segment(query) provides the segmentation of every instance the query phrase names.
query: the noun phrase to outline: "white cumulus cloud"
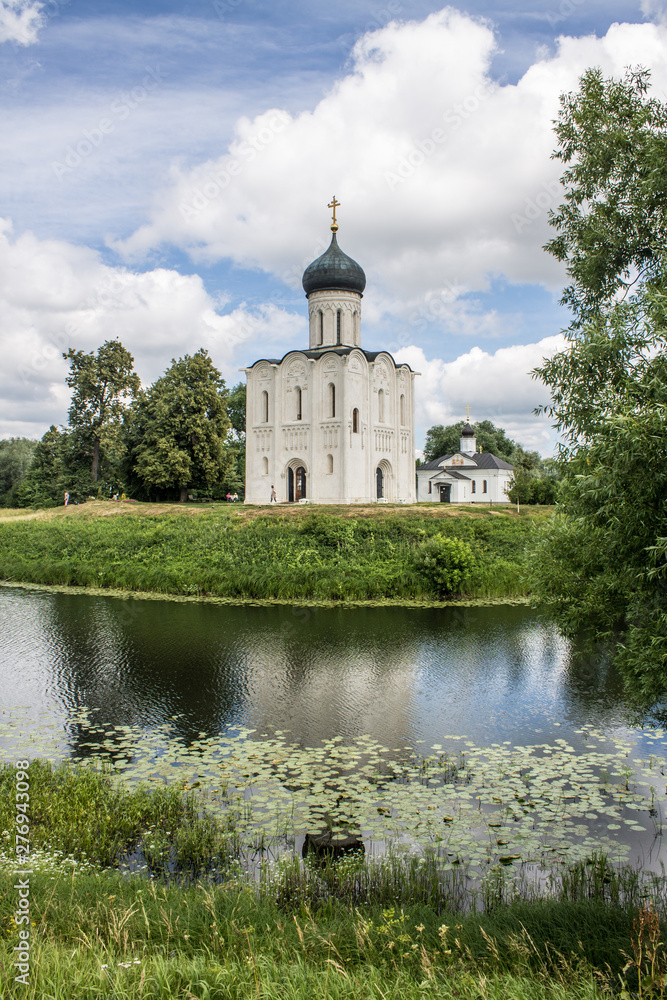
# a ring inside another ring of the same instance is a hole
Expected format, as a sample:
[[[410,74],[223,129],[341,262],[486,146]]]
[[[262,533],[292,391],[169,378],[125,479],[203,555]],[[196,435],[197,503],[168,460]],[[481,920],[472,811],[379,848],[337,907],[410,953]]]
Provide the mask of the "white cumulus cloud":
[[[12,41],[23,46],[27,46],[36,43],[39,29],[43,23],[43,13],[44,3],[39,0],[0,0],[0,42]]]
[[[503,428],[526,449],[548,454],[552,451],[554,438],[550,423],[545,417],[534,415],[534,408],[550,403],[549,392],[542,382],[531,377],[530,372],[546,358],[567,347],[565,337],[557,335],[532,344],[511,346],[489,354],[476,346],[449,363],[437,358],[428,360],[420,347],[412,345],[396,352],[397,362],[409,364],[412,369],[421,373],[416,386],[416,423],[425,430],[436,424],[448,425],[463,419],[469,405],[471,421],[491,420],[495,425]]]
[[[206,348],[230,385],[240,380],[238,351],[263,353],[272,341],[305,337],[306,320],[272,304],[251,309],[241,306],[226,314],[220,312],[225,300],[214,300],[207,292],[200,277],[162,268],[141,272],[103,264],[97,252],[62,241],[37,239],[31,232],[12,239],[11,224],[0,219],[0,314],[3,318],[0,341],[3,362],[0,374],[0,437],[23,435],[39,437],[50,423],[65,423],[70,395],[65,383],[67,365],[61,354],[71,348],[93,351],[105,340],[117,338],[134,354],[136,367],[144,384],[149,384],[165,370],[172,358]]]
[[[113,245],[133,259],[164,243],[186,247],[196,261],[230,258],[241,265],[297,276],[304,249],[326,236],[326,205],[334,191],[340,201],[340,245],[362,262],[386,310],[402,316],[445,288],[488,290],[491,277],[501,275],[513,283],[541,283],[554,290],[563,283],[562,268],[540,248],[549,237],[548,210],[561,202],[560,165],[550,157],[555,143],[552,125],[562,92],[576,89],[580,75],[590,66],[599,65],[606,74],[620,76],[630,64],[651,66],[658,89],[667,86],[667,31],[658,23],[612,25],[604,37],[560,37],[554,54],[542,54],[516,84],[493,81],[489,70],[496,43],[491,25],[447,7],[420,21],[394,22],[361,38],[352,51],[350,69],[315,107],[294,115],[274,107],[255,117],[239,119],[227,151],[192,168],[173,164],[170,180],[149,220],[126,240]]]

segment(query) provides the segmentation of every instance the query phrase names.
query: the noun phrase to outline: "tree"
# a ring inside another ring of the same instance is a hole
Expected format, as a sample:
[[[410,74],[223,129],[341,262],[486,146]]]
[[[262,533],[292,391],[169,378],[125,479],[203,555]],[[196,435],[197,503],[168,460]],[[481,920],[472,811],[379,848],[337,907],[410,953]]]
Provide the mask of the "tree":
[[[573,310],[568,349],[545,361],[535,372],[549,388],[553,402],[545,408],[564,438],[559,454],[565,468],[559,513],[540,543],[534,565],[534,586],[538,596],[553,600],[562,627],[570,633],[586,625],[596,637],[612,643],[631,692],[646,704],[664,696],[667,686],[667,471],[665,456],[667,436],[667,261],[664,248],[667,231],[667,108],[648,96],[648,75],[643,71],[628,73],[624,80],[604,80],[599,70],[587,71],[576,94],[564,95],[556,128],[559,146],[554,156],[568,165],[562,178],[566,200],[549,218],[558,234],[545,248],[566,264],[570,280],[562,299]]]
[[[91,480],[98,481],[101,451],[105,445],[110,445],[118,434],[127,400],[134,398],[140,387],[140,379],[133,369],[134,358],[117,340],[107,341],[94,353],[87,353],[70,348],[63,356],[70,364],[70,372],[67,378],[67,385],[74,390],[69,411],[69,423],[83,451],[91,460]]]
[[[35,446],[31,465],[16,488],[18,506],[52,506],[63,503],[64,492],[67,487],[65,483],[65,464],[64,460],[65,444],[67,436],[52,425]]]
[[[129,434],[132,450],[132,467],[139,479],[149,487],[178,490],[181,502],[185,502],[189,490],[210,489],[221,483],[232,460],[230,455],[225,453],[224,445],[230,426],[226,408],[228,394],[219,371],[215,368],[206,350],[201,349],[192,356],[186,355],[177,361],[146,391],[139,395],[133,406],[129,422]]]
[[[439,425],[431,427],[427,432],[424,450],[425,461],[430,461],[447,454],[453,454],[459,450],[461,433],[465,425],[465,421],[460,421],[456,424],[447,426]],[[515,442],[509,439],[502,428],[496,428],[490,420],[484,420],[473,425],[478,449],[491,453],[508,460],[513,451],[518,447]]]
[[[0,440],[0,502],[11,507],[16,501],[16,489],[28,471],[32,463],[37,445],[37,441],[22,437]]]

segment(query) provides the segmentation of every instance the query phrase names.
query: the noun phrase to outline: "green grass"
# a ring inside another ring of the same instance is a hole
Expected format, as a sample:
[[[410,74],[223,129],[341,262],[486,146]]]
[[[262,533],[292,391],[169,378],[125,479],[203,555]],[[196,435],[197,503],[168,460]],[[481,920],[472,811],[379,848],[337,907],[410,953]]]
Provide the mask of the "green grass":
[[[455,876],[442,877],[434,858],[402,857],[298,860],[290,856],[261,869],[254,881],[230,866],[218,881],[175,881],[119,874],[112,860],[145,832],[160,829],[176,844],[181,827],[188,832],[191,856],[212,860],[233,827],[202,818],[191,795],[174,789],[117,789],[105,773],[67,764],[54,767],[33,760],[29,770],[31,843],[30,910],[31,971],[28,986],[11,983],[18,938],[16,876],[7,860],[0,861],[0,996],[76,1000],[178,998],[291,998],[295,1000],[459,998],[522,1000],[597,1000],[626,989],[626,995],[664,996],[665,959],[660,946],[666,901],[665,880],[613,867],[602,856],[560,871],[550,881],[548,893],[534,882],[496,879],[475,890]],[[14,824],[9,801],[17,773],[8,766],[1,771],[2,823]],[[650,962],[656,960],[651,992]],[[635,956],[634,965],[626,969],[627,955]]]
[[[476,561],[464,596],[478,599],[525,595],[525,553],[534,536],[535,524],[549,513],[532,511],[524,517],[508,510],[463,512],[457,516],[420,508],[355,514],[349,507],[343,512],[311,508],[299,511],[262,513],[222,507],[189,516],[176,512],[138,516],[61,516],[0,523],[0,580],[180,595],[213,596],[242,599],[350,601],[387,599],[402,602],[436,599],[440,596],[413,564],[417,546],[437,533],[469,543]]]

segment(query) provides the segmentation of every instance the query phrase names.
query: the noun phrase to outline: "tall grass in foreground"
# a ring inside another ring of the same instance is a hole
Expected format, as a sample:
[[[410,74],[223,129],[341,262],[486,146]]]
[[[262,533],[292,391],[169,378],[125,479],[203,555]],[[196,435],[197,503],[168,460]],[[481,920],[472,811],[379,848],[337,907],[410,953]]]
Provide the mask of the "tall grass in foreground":
[[[533,540],[535,520],[489,512],[445,518],[411,516],[345,517],[315,511],[301,518],[282,516],[231,517],[225,510],[189,517],[171,514],[139,517],[67,517],[0,524],[0,578],[14,581],[142,591],[182,595],[210,595],[237,598],[345,601],[386,599],[416,601],[440,597],[415,565],[415,551],[421,543],[437,534],[467,542],[474,554],[474,569],[465,590],[467,597],[515,596],[525,593],[523,574],[526,547]]]
[[[30,879],[31,975],[29,987],[12,984],[13,950],[17,942],[15,877],[9,851],[0,863],[0,995],[61,1000],[176,998],[267,998],[412,1000],[442,997],[570,1000],[618,995],[664,996],[665,961],[662,946],[667,895],[665,880],[612,866],[602,857],[555,869],[543,888],[500,867],[474,889],[461,874],[440,872],[435,857],[389,856],[372,860],[355,853],[341,860],[312,856],[304,862],[292,856],[261,866],[258,878],[248,877],[233,860],[233,822],[208,821],[191,796],[176,789],[117,789],[103,772],[35,762],[30,764],[32,875]],[[136,839],[159,832],[172,864],[149,868],[155,877],[121,874],[114,866]],[[9,833],[14,815],[6,808],[15,769],[7,767],[0,773],[1,832]],[[215,877],[193,883],[189,865],[193,857]],[[182,857],[186,880],[176,884],[180,863],[172,848],[185,841],[190,845]],[[220,866],[222,843],[229,852]]]

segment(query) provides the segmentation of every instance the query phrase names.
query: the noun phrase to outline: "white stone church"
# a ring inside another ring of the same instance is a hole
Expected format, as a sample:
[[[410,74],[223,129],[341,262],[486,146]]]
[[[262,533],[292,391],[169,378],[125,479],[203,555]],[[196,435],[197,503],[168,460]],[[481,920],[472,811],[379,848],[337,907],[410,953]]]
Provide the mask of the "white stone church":
[[[309,349],[289,351],[282,359],[261,359],[245,370],[247,379],[246,442],[246,503],[268,503],[274,488],[278,502],[310,501],[320,503],[415,502],[414,373],[408,365],[398,365],[386,351],[370,352],[361,348],[361,299],[367,281],[363,269],[338,247],[335,197],[331,243],[326,252],[307,267],[302,278],[309,309]]]

